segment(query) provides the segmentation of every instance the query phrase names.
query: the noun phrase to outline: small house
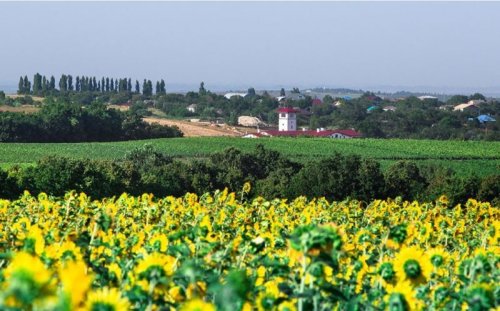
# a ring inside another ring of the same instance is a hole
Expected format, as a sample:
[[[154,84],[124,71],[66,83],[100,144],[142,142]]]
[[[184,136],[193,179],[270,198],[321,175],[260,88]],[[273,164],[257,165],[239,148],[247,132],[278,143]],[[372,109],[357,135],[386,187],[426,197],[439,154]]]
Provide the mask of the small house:
[[[189,104],[191,105],[187,106],[187,108],[186,108],[189,112],[194,113],[196,112],[197,106],[196,104]]]
[[[485,114],[478,116],[477,119],[479,122],[483,124],[483,123],[490,122],[496,122],[496,119],[495,119],[489,115],[483,115]]]

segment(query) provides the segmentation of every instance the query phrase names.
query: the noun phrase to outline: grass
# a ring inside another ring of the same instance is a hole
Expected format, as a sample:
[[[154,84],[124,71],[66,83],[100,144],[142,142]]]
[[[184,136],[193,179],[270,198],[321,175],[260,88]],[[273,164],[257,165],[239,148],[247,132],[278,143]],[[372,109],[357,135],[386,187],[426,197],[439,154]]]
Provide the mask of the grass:
[[[148,143],[162,151],[178,158],[204,158],[215,152],[219,152],[230,147],[235,147],[248,152],[254,150],[257,144],[262,144],[267,148],[279,151],[292,159],[304,162],[325,157],[337,152],[345,154],[357,154],[382,161],[382,166],[386,167],[396,160],[409,159],[428,164],[432,163],[447,166],[462,174],[487,175],[500,172],[500,142],[456,141],[410,140],[355,139],[349,140],[337,140],[325,138],[291,138],[249,139],[222,137],[213,137],[207,138],[186,138],[164,139],[120,142],[88,143],[0,143],[0,167],[5,168],[16,164],[25,166],[36,163],[37,160],[49,155],[55,155],[79,158],[104,159],[116,159],[123,158],[128,151]]]

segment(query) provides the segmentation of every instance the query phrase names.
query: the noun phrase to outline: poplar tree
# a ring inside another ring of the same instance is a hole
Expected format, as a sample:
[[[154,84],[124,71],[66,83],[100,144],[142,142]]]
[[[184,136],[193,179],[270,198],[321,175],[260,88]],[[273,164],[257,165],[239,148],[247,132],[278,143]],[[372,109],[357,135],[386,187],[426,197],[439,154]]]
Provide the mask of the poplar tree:
[[[17,95],[18,94],[24,94],[25,91],[24,86],[24,81],[22,75],[19,80],[18,87]]]
[[[160,86],[160,82],[158,80],[156,83],[155,93],[158,94],[162,93],[161,92]]]
[[[67,82],[68,86],[68,90],[70,91],[73,91],[74,87],[73,86],[73,79],[72,75],[68,75],[68,81],[67,79],[68,83]]]
[[[23,83],[24,83],[24,94],[29,94],[31,91],[31,83],[26,75],[25,75]]]
[[[46,95],[49,89],[48,81],[47,80],[46,76],[43,76],[42,81],[42,92],[44,96]]]
[[[40,74],[38,73],[37,72],[34,76],[33,83],[33,94],[36,95],[40,95],[40,94],[42,87],[42,78]]]
[[[204,84],[203,80],[200,84],[199,91],[199,95],[206,95],[206,92],[207,94],[205,87],[204,88]]]
[[[67,76],[63,74],[60,79],[59,82],[59,90],[62,92],[66,92],[67,90]]]
[[[135,93],[140,94],[140,85],[138,81],[139,80],[136,80],[135,89]]]
[[[166,88],[165,81],[162,79],[161,78],[160,85],[160,93],[162,94],[166,94]]]
[[[51,91],[55,90],[55,77],[53,76],[51,76],[50,81],[49,88]]]

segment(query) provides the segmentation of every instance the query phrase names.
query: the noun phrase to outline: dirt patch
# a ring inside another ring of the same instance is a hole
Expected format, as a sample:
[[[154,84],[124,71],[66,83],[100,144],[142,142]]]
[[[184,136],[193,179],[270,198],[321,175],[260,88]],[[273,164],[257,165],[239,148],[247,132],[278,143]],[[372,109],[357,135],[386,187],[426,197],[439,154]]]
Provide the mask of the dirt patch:
[[[113,109],[121,111],[128,111],[130,107],[131,106],[125,105],[115,105],[111,104],[113,105],[108,105],[108,109]]]
[[[238,127],[234,127],[225,125],[220,125],[185,121],[181,120],[162,119],[162,118],[147,117],[143,120],[149,123],[158,123],[162,125],[172,126],[174,125],[178,127],[183,132],[185,137],[224,136],[231,136],[235,137],[244,135],[248,132],[255,132],[255,129],[250,129]]]
[[[4,105],[0,105],[0,112],[10,112],[29,113],[35,113],[39,111],[40,109],[41,108],[31,105],[24,105],[15,107],[11,106]]]
[[[27,95],[8,95],[6,96],[14,99],[21,97],[30,96],[31,96],[32,99],[37,102],[42,102],[44,98],[42,97]]]

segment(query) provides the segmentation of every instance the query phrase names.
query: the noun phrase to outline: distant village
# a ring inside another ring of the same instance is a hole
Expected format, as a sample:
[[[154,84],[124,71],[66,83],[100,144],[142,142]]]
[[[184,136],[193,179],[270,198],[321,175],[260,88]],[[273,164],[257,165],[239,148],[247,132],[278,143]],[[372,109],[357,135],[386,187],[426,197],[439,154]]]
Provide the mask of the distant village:
[[[0,94],[0,111],[36,112],[44,104],[63,102],[83,107],[98,104],[142,117],[147,122],[179,126],[189,122],[194,126],[210,125],[226,129],[225,133],[209,130],[204,134],[201,127],[194,135],[228,135],[249,138],[258,138],[284,136],[289,137],[305,136],[310,137],[325,137],[338,139],[367,138],[402,138],[480,140],[500,140],[500,130],[496,121],[500,113],[499,100],[477,93],[470,95],[450,95],[402,92],[392,93],[368,92],[360,90],[319,88],[302,90],[297,88],[276,90],[256,90],[251,87],[246,91],[212,92],[206,89],[204,83],[200,83],[199,90],[178,93],[168,92],[164,80],[154,82],[145,79],[142,84],[129,78],[116,79],[79,76],[74,80],[71,75],[61,75],[57,89],[55,77],[48,78],[37,73],[31,82],[26,76],[20,78],[17,94],[8,96]]]

